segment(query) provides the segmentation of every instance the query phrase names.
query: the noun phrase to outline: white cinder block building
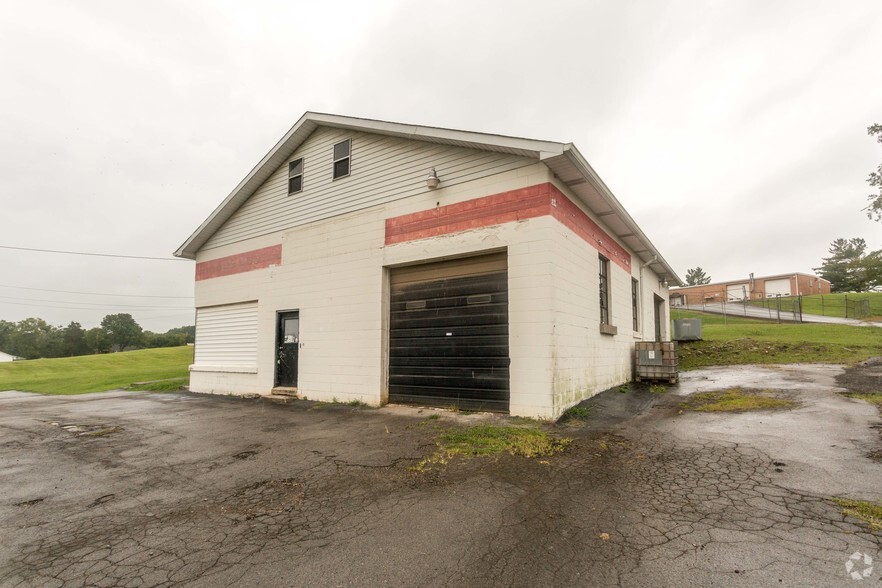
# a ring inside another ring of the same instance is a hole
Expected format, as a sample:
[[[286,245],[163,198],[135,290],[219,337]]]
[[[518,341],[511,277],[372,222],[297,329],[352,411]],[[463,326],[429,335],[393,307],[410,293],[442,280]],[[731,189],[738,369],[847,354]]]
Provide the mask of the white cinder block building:
[[[190,384],[192,391],[225,394],[292,392],[316,400],[362,401],[372,405],[400,402],[492,410],[530,417],[553,418],[584,398],[632,379],[634,341],[668,339],[668,284],[681,285],[679,278],[573,145],[307,112],[175,253],[196,261],[196,344]]]

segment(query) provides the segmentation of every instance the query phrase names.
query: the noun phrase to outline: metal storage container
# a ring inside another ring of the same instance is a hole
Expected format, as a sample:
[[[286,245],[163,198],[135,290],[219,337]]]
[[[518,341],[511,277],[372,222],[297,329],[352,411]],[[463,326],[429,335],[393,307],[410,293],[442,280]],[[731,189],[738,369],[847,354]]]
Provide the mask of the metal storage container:
[[[673,339],[676,341],[694,341],[702,339],[702,324],[701,319],[690,318],[692,319],[673,319]]]
[[[672,384],[678,381],[678,365],[677,342],[639,342],[635,344],[636,358],[635,378],[638,383],[644,380],[666,380]]]

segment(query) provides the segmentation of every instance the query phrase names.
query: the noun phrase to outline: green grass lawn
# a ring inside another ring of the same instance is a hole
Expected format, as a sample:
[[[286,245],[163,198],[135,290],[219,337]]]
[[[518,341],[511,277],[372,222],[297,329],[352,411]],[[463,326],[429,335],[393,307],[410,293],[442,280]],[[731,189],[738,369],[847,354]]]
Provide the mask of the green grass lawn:
[[[823,314],[827,316],[845,317],[845,298],[847,297],[849,301],[868,299],[869,303],[870,316],[882,317],[882,292],[875,292],[873,293],[849,294],[831,294],[808,296],[802,296],[803,312],[809,314]]]
[[[15,390],[53,394],[75,394],[102,391],[127,387],[134,383],[175,378],[187,378],[189,365],[193,363],[193,346],[150,349],[116,353],[64,358],[43,359],[0,363],[0,390]]]
[[[671,318],[701,318],[703,341],[679,343],[679,368],[684,371],[701,367],[721,365],[787,363],[822,363],[853,364],[875,356],[882,355],[882,328],[813,323],[793,324],[781,324],[730,316],[724,321],[724,316],[697,312],[674,310]]]

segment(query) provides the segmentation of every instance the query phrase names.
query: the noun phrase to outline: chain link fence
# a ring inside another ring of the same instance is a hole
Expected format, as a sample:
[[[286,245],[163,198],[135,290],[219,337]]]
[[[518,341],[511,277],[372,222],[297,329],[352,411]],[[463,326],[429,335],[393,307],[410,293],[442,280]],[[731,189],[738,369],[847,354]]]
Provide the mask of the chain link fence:
[[[672,299],[672,309],[692,310],[772,320],[779,322],[803,322],[803,314],[853,319],[860,320],[878,313],[879,308],[873,309],[868,295],[854,294],[844,294],[801,296],[775,296],[767,298],[757,298],[750,300],[729,300],[724,296],[716,295],[710,296],[683,296]]]
[[[802,310],[799,296],[789,299],[779,298],[762,300],[767,305],[756,305],[752,303],[757,301],[732,301],[722,300],[717,302],[711,301],[702,301],[698,304],[683,304],[671,306],[672,312],[678,310],[689,310],[750,318],[773,320],[777,322],[802,322]]]

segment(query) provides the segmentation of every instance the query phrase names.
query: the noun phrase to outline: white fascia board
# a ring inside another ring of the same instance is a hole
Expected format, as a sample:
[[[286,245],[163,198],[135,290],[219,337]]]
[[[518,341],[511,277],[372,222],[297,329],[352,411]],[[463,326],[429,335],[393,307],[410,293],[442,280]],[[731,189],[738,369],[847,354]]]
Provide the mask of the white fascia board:
[[[249,186],[262,171],[269,165],[273,165],[273,170],[277,167],[276,162],[279,152],[290,142],[292,138],[309,119],[312,113],[307,111],[254,167],[246,176],[208,217],[175,252],[175,256],[194,259],[196,251],[202,243],[198,244],[196,248],[191,247],[203,234],[228,208],[231,204],[235,204],[235,209],[229,211],[230,215],[266,180],[262,178],[256,186]],[[203,243],[209,238],[211,234],[204,236]],[[243,200],[240,202],[233,202],[239,199]],[[219,227],[217,225],[211,233]]]
[[[638,238],[655,260],[651,265],[661,265],[667,275],[667,281],[680,286],[685,284],[641,229],[586,160],[572,142],[564,145],[564,154],[576,167],[585,179],[589,181],[597,188],[598,192],[614,212],[628,228],[631,233]]]

